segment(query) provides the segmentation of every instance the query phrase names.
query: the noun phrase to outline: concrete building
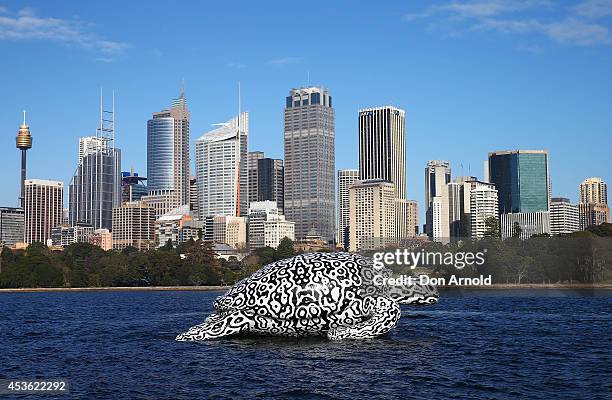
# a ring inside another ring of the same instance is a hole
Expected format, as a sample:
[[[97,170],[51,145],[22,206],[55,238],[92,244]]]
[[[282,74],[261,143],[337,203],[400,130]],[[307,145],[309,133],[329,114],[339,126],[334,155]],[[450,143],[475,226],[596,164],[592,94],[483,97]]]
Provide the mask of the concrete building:
[[[568,234],[580,230],[579,215],[579,206],[576,204],[572,204],[568,198],[557,197],[551,199],[550,218],[550,224],[551,234],[555,235],[564,234]]]
[[[332,104],[332,97],[326,89],[319,87],[306,87],[308,88],[292,89],[286,99],[286,106],[284,110],[284,154],[285,158],[284,191],[284,205],[286,219],[295,222],[295,234],[297,239],[303,239],[313,228],[328,244],[334,240],[335,232],[335,116]]]
[[[89,237],[94,231],[93,227],[86,225],[79,225],[73,226],[61,225],[52,228],[51,233],[52,246],[58,246],[65,247],[75,243],[89,243]]]
[[[536,212],[506,213],[500,215],[500,226],[502,239],[506,239],[514,236],[514,228],[517,223],[521,230],[519,237],[521,239],[527,239],[532,236],[538,234],[551,234],[550,217],[550,211],[538,211]]]
[[[249,249],[252,251],[258,248],[267,246],[276,249],[280,243],[282,239],[286,237],[295,241],[295,223],[291,221],[287,221],[283,215],[281,215],[274,201],[252,202],[249,212],[248,227],[248,237]]]
[[[610,223],[610,211],[607,200],[607,184],[601,178],[593,177],[584,180],[579,186],[580,198],[579,209],[580,229],[584,230],[590,226],[599,225],[603,223]]]
[[[476,184],[469,189],[470,201],[470,211],[469,215],[470,221],[470,237],[475,238],[480,238],[485,237],[487,229],[487,220],[491,218],[498,218],[498,203],[497,190],[490,185],[482,184]]]
[[[97,229],[92,232],[89,236],[88,240],[90,244],[97,246],[101,248],[105,251],[112,250],[113,246],[112,237],[112,233],[107,229]]]
[[[191,239],[198,240],[203,234],[204,224],[198,221],[194,221],[190,213],[190,205],[184,205],[169,212],[156,220],[155,225],[155,230],[157,245],[159,247],[165,246],[169,241],[175,246]]]
[[[282,159],[263,158],[258,160],[257,185],[257,201],[272,201],[276,203],[280,214],[284,214],[284,164]]]
[[[265,158],[264,152],[260,151],[255,151],[251,152],[248,152],[248,182],[249,204],[249,208],[251,202],[259,201],[258,198],[258,160]]]
[[[349,240],[349,226],[350,204],[349,187],[359,180],[359,170],[353,169],[344,169],[342,170],[338,170],[337,185],[338,190],[337,199],[338,208],[337,212],[338,218],[336,240],[336,244],[346,250],[348,250]]]
[[[53,227],[61,225],[63,217],[63,192],[64,186],[62,182],[36,179],[25,179],[25,227],[24,242],[30,244],[36,242],[47,244],[47,241],[51,239],[51,231]]]
[[[424,231],[431,240],[447,240],[450,236],[449,215],[449,202],[447,185],[450,181],[451,175],[451,170],[448,161],[434,160],[429,160],[425,169],[425,196],[426,218]],[[434,197],[439,197],[435,202],[437,215],[434,222]]]
[[[405,120],[405,111],[392,106],[359,109],[359,174],[360,180],[384,180],[394,184],[395,192],[396,215],[395,230],[398,239],[410,237],[407,221],[408,206],[406,202],[406,181],[405,172],[406,154],[405,143],[406,139]]]
[[[155,248],[155,217],[154,210],[144,202],[139,201],[137,202],[129,202],[113,209],[112,237],[113,247],[114,250],[121,250],[127,247],[134,247],[140,250],[149,250]]]
[[[145,203],[154,210],[154,214],[156,220],[171,211],[174,208],[170,208],[175,204],[176,204],[174,191],[170,190],[158,190],[151,192],[147,195],[141,197],[141,201]]]
[[[164,208],[173,209],[185,204],[189,204],[190,198],[190,115],[183,90],[178,99],[173,99],[170,109],[154,112],[151,119],[147,123],[147,173],[149,194],[154,196],[164,193],[171,202]]]
[[[407,200],[407,205],[408,237],[416,237],[419,233],[419,225],[418,208],[418,204],[416,200]]]
[[[396,207],[395,203],[396,195],[394,184],[383,180],[370,180],[356,182],[349,189],[350,216],[349,221],[349,251],[357,251],[382,248],[397,241],[396,232]]]
[[[22,208],[4,207],[0,207],[0,246],[5,246],[13,247],[18,243],[22,243],[24,240],[24,226],[25,222],[24,217],[24,211]]]
[[[217,243],[223,243],[235,248],[245,248],[247,244],[247,222],[245,217],[228,216],[222,215],[215,216],[209,216],[205,218],[204,240],[208,240]]]
[[[201,220],[208,216],[218,215],[233,216],[242,216],[248,213],[248,154],[246,148],[248,141],[248,113],[244,112],[211,131],[206,133],[196,140],[196,166],[199,209],[199,216]]]

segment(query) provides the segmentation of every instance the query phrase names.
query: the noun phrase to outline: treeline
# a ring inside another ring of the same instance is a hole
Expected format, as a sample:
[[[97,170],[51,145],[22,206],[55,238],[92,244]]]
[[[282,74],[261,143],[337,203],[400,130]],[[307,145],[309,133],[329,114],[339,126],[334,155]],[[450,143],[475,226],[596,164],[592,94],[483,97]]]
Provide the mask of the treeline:
[[[475,263],[458,268],[456,262],[450,265],[442,265],[438,262],[420,265],[432,275],[448,278],[452,275],[459,277],[474,277],[491,275],[493,283],[509,283],[513,284],[534,283],[591,283],[612,282],[612,224],[604,224],[592,227],[584,231],[559,236],[539,235],[523,240],[514,237],[503,240],[496,237],[489,237],[479,240],[465,240],[455,243],[444,244],[432,242],[415,243],[411,250],[415,252],[422,252],[450,254],[449,259],[458,260],[468,253],[482,253],[484,262],[479,265]],[[396,273],[409,273],[408,268],[394,268]]]
[[[76,243],[66,247],[63,251],[53,251],[41,243],[33,243],[25,250],[14,250],[4,247],[0,256],[0,288],[73,287],[115,287],[170,286],[230,285],[254,272],[262,266],[274,261],[295,255],[293,241],[284,238],[277,250],[267,247],[257,249],[239,262],[234,256],[227,260],[218,258],[214,252],[211,243],[206,241],[190,241],[174,247],[170,243],[157,250],[140,252],[136,249],[130,247],[120,251],[105,251],[98,247],[87,243]]]

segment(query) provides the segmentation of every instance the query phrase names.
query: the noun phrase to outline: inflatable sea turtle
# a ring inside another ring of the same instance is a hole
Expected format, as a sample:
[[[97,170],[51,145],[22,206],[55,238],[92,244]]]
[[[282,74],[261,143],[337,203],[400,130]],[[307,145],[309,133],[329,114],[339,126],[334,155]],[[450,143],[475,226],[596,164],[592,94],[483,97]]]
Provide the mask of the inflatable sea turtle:
[[[427,305],[437,303],[438,295],[435,287],[412,284],[401,286],[384,285],[382,278],[391,276],[391,270],[375,267],[371,259],[353,253],[308,253],[272,263],[237,283],[226,293],[214,301],[215,312],[202,323],[177,336],[177,341],[206,340],[241,333],[289,336],[311,336],[326,335],[330,340],[372,338],[387,333],[395,326],[401,315],[399,304]]]

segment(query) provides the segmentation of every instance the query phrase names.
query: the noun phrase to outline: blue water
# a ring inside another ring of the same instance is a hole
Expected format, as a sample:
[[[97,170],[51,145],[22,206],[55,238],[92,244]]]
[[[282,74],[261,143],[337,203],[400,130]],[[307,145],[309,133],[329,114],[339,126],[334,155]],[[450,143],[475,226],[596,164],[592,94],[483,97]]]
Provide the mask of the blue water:
[[[361,341],[331,342],[321,339],[240,338],[201,343],[174,342],[176,334],[203,320],[211,310],[213,298],[220,293],[204,292],[95,292],[0,293],[0,377],[21,379],[68,378],[71,386],[70,392],[56,398],[112,399],[117,398],[179,399],[206,398],[355,399],[359,398],[504,399],[513,398],[548,399],[610,399],[612,391],[612,291],[593,291],[498,290],[445,292],[437,305],[425,308],[404,308],[399,325],[385,338]],[[38,395],[19,395],[14,398],[42,398]]]

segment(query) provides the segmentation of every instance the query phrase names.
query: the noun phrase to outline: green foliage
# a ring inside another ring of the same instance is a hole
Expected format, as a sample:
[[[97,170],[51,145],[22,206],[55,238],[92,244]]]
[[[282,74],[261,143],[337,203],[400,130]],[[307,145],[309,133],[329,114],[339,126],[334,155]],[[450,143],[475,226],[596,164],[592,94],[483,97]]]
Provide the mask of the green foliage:
[[[499,221],[497,217],[488,217],[485,221],[485,230],[484,237],[493,238],[499,238],[501,237],[500,230]]]
[[[281,241],[274,255],[275,260],[280,260],[292,257],[296,255],[293,241],[287,237],[284,237]]]

